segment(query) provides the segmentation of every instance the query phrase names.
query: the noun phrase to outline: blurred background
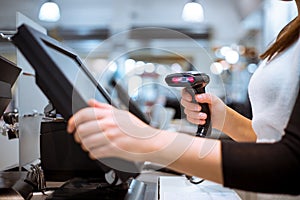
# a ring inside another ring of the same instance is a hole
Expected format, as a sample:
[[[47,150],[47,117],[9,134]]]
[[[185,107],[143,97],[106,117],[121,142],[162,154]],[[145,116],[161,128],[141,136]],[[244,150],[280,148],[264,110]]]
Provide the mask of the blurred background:
[[[16,13],[19,12],[46,28],[49,35],[72,48],[84,59],[85,63],[102,85],[123,104],[120,95],[120,90],[126,94],[137,103],[141,110],[153,118],[153,125],[163,128],[160,117],[162,107],[168,116],[174,119],[184,117],[179,107],[180,89],[167,87],[163,78],[169,73],[195,70],[207,73],[212,80],[206,89],[222,98],[226,103],[245,116],[251,118],[251,109],[248,98],[247,89],[249,80],[260,62],[258,57],[274,38],[281,28],[297,14],[294,1],[286,2],[275,0],[200,0],[193,1],[185,0],[84,0],[55,0],[51,1],[31,0],[0,0],[0,31],[16,31]],[[0,39],[0,54],[15,62],[16,58],[16,48],[4,39]],[[116,84],[121,86],[118,92],[114,93]],[[44,3],[50,4],[49,8],[42,8]]]
[[[251,77],[259,65],[259,56],[275,38],[281,28],[297,15],[297,10],[294,1],[265,0],[135,0],[0,0],[0,33],[11,35],[15,33],[20,22],[28,19],[45,28],[47,34],[71,48],[82,58],[85,64],[102,86],[106,88],[120,108],[128,109],[130,101],[145,117],[150,119],[150,124],[155,127],[195,134],[197,127],[187,122],[180,106],[181,88],[172,88],[167,86],[164,80],[167,74],[192,70],[207,73],[211,79],[205,91],[213,93],[223,99],[225,103],[246,117],[252,118],[251,107],[248,97],[248,84]],[[13,100],[6,111],[17,111],[19,117],[17,133],[21,138],[8,140],[2,129],[4,120],[0,119],[0,171],[23,167],[34,162],[40,158],[40,125],[49,102],[35,84],[34,71],[13,45],[4,38],[0,36],[0,55],[19,65],[27,74],[21,74],[13,89]],[[225,135],[217,133],[216,137],[229,139]],[[51,145],[51,151],[56,152]],[[250,199],[259,199],[255,197]]]

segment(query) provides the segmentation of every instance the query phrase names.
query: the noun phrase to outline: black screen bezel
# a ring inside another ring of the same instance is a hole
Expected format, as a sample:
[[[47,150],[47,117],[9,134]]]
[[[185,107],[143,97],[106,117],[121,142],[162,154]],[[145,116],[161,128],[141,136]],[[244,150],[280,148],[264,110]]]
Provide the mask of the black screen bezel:
[[[87,104],[77,90],[73,86],[69,79],[68,81],[55,62],[55,58],[52,58],[48,48],[51,47],[74,60],[78,65],[86,74],[108,103],[113,104],[109,95],[105,89],[96,81],[87,68],[86,68],[78,55],[58,41],[24,24],[18,28],[18,32],[11,38],[18,48],[26,58],[34,69],[36,73],[36,81],[38,85],[47,97],[53,104],[63,117],[67,120],[76,112],[82,108],[87,107]],[[54,73],[54,77],[50,75]]]

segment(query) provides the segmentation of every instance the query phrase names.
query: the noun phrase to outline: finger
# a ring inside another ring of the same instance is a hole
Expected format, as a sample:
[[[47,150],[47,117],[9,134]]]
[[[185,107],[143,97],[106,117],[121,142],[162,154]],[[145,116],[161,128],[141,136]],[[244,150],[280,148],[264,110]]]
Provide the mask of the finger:
[[[92,134],[104,131],[104,124],[100,124],[103,122],[99,120],[94,120],[92,121],[88,121],[77,126],[76,131],[76,133],[80,138],[84,138]]]
[[[206,120],[192,118],[188,116],[187,115],[187,120],[192,123],[198,125],[204,125],[206,122]]]
[[[91,149],[89,152],[89,157],[94,160],[102,158],[111,157],[113,156],[113,149],[109,146],[105,145],[107,146],[103,146]]]
[[[98,159],[94,156],[93,155],[90,151],[89,153],[89,157],[93,160],[97,160]]]
[[[90,151],[95,148],[100,148],[101,146],[105,146],[105,145],[109,144],[110,140],[109,142],[105,135],[101,132],[99,132],[99,133],[91,135],[82,139],[82,143],[88,151]]]
[[[181,90],[182,99],[183,99],[190,102],[192,101],[192,97],[190,93],[188,92],[186,88],[185,88]]]
[[[89,107],[87,108],[81,109],[81,110],[74,114],[70,120],[68,122],[68,132],[74,132],[77,126],[86,122],[101,119],[109,115],[109,110],[105,109],[102,109]]]
[[[181,104],[185,109],[193,111],[198,111],[198,113],[201,109],[201,106],[197,103],[190,102],[183,99],[181,99]]]
[[[81,143],[81,138],[78,134],[77,132],[76,134],[76,130],[73,135],[75,142],[79,143],[80,145]]]
[[[190,111],[185,109],[184,112],[185,114],[191,118],[201,120],[206,120],[207,118],[207,114],[202,112],[198,112]]]
[[[74,132],[76,128],[76,124],[80,123],[79,122],[78,119],[83,116],[87,117],[91,117],[95,115],[93,114],[86,114],[87,115],[89,116],[85,116],[85,114],[86,113],[92,113],[91,108],[85,108],[83,109],[82,109],[73,115],[68,121],[67,132],[72,133]]]
[[[112,106],[106,103],[102,103],[97,101],[98,100],[92,99],[88,101],[88,105],[91,107],[95,107],[99,108],[108,109],[112,107]]]
[[[206,103],[211,104],[212,102],[212,95],[208,93],[201,93],[203,94],[199,94],[195,95],[195,98],[197,102],[202,103]]]
[[[88,152],[88,148],[84,146],[86,145],[82,144],[81,143],[81,148],[86,152]]]
[[[68,121],[67,128],[67,132],[69,133],[73,133],[75,130],[75,123],[73,115]]]
[[[88,117],[92,117],[95,115],[86,114],[84,117],[83,113],[85,112],[85,109],[82,109],[70,118],[68,122],[67,132],[71,133],[75,131],[76,125],[77,124],[81,123],[81,121],[85,121],[90,120],[86,118]],[[88,105],[91,107],[93,107],[105,109],[110,109],[113,107],[110,105],[105,103],[101,103],[94,99],[92,99],[88,101]],[[100,117],[100,115],[98,115],[98,120]],[[80,119],[82,120],[78,120],[79,119]]]

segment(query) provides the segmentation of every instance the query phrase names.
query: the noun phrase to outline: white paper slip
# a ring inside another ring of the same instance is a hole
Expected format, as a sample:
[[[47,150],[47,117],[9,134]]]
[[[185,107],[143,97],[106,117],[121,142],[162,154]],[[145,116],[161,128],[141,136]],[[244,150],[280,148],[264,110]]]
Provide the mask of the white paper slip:
[[[158,180],[158,200],[200,200],[198,199],[205,200],[229,200],[227,199],[234,200],[242,200],[234,190],[222,186],[222,185],[209,181],[205,180],[205,181],[199,184],[193,184],[183,176],[161,176]]]

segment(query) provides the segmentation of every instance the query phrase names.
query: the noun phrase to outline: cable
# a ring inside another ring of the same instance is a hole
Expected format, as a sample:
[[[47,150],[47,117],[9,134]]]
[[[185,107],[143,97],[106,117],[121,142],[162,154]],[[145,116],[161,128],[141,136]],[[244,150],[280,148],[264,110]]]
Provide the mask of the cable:
[[[0,29],[0,36],[1,38],[10,42],[12,41],[11,39],[11,35],[12,36],[17,32],[15,31],[1,31]]]

